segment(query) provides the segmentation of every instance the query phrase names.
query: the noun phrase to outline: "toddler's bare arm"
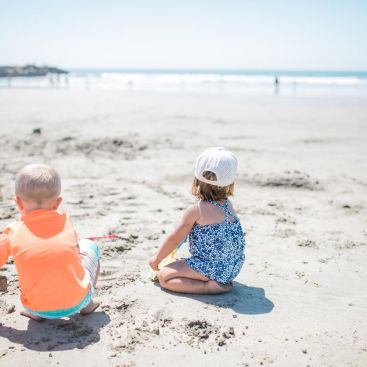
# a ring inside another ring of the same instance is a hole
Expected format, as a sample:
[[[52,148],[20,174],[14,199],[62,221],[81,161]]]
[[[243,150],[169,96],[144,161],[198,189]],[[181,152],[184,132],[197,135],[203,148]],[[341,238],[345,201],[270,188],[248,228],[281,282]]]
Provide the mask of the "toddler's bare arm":
[[[191,207],[186,210],[180,223],[177,227],[166,239],[160,247],[155,255],[151,257],[149,263],[153,270],[158,270],[158,266],[160,262],[174,250],[190,232],[199,215],[198,207],[196,205]]]

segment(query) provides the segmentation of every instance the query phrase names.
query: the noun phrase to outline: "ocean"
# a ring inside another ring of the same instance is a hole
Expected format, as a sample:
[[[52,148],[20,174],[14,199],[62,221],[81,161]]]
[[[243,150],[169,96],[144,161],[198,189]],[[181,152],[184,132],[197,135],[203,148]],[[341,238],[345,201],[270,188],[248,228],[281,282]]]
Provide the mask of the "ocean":
[[[362,95],[367,96],[367,71],[319,71],[273,70],[235,70],[161,69],[71,69],[68,76],[61,75],[59,76],[51,75],[43,77],[13,78],[9,80],[5,78],[0,78],[0,88],[64,88],[117,90],[158,92],[167,93],[203,93],[269,95],[321,95],[358,96]]]

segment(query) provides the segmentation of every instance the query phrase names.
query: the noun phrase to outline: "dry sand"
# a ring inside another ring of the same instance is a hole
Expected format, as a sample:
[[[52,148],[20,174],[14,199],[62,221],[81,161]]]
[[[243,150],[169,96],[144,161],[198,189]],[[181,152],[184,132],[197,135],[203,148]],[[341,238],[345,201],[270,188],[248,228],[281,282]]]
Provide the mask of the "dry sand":
[[[20,317],[19,291],[14,266],[10,263],[0,271],[9,277],[9,290],[0,296],[0,366],[288,366],[367,366],[367,269],[366,265],[367,219],[367,98],[262,97],[215,95],[163,94],[105,91],[43,90],[4,90],[0,92],[1,151],[0,156],[0,225],[4,226],[16,217],[12,196],[14,174],[26,163],[43,161],[54,166],[63,177],[63,209],[71,214],[81,237],[115,232],[119,239],[100,242],[103,255],[103,270],[97,292],[103,306],[91,316],[39,323]],[[234,202],[247,233],[246,262],[230,294],[215,296],[179,295],[163,291],[147,279],[149,256],[178,221],[183,209],[193,202],[190,191],[194,161],[203,148],[219,144],[233,150],[239,158],[240,166]],[[31,133],[41,127],[41,135]]]

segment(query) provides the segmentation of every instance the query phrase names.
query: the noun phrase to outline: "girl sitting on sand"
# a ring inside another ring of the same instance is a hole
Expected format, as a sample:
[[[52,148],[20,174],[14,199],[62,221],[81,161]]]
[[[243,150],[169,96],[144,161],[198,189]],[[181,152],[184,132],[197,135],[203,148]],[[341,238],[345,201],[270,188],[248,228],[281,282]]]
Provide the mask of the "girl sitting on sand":
[[[160,270],[158,274],[158,279],[161,286],[169,290],[184,293],[223,293],[232,290],[232,281],[239,273],[244,262],[244,234],[239,220],[227,196],[233,195],[235,178],[237,167],[237,159],[232,153],[222,148],[209,148],[200,155],[196,163],[195,176],[192,186],[192,194],[199,199],[198,203],[188,208],[185,212],[180,224],[167,238],[149,262],[152,269],[157,271],[159,263],[174,250],[188,235],[189,239],[189,249],[191,257],[174,261]]]

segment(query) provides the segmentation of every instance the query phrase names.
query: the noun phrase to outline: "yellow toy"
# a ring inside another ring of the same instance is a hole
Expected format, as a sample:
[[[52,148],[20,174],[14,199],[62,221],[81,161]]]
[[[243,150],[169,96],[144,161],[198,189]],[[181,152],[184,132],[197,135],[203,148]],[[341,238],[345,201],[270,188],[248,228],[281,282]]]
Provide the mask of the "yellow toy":
[[[186,237],[178,246],[175,250],[174,250],[165,258],[159,263],[158,268],[160,270],[165,266],[181,258],[185,258],[189,256],[188,247],[184,245],[186,241]],[[153,281],[157,281],[157,277],[158,271],[151,270],[149,274],[149,279]]]

